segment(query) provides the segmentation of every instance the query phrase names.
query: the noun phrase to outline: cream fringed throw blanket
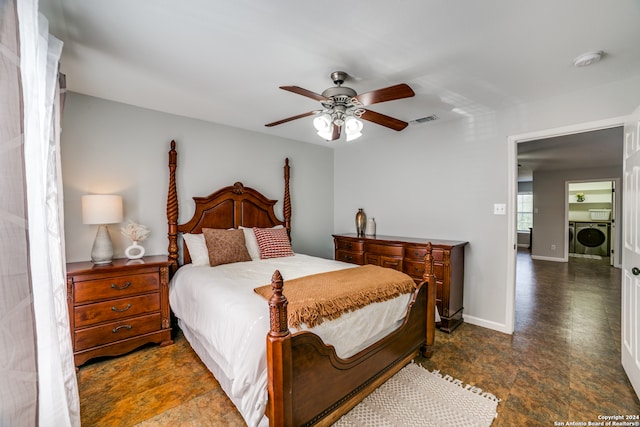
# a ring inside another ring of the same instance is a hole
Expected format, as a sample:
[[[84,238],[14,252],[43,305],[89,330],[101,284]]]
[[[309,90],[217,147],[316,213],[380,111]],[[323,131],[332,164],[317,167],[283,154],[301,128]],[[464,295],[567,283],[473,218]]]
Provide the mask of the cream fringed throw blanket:
[[[290,326],[297,328],[304,323],[309,327],[313,327],[323,322],[324,319],[336,319],[343,313],[361,308],[371,303],[386,301],[415,290],[416,285],[412,278],[405,274],[396,270],[372,265],[365,265],[357,267],[306,276],[296,279],[284,281],[283,293],[288,302],[288,321]],[[272,295],[272,289],[271,284],[253,289],[254,291],[268,300]]]

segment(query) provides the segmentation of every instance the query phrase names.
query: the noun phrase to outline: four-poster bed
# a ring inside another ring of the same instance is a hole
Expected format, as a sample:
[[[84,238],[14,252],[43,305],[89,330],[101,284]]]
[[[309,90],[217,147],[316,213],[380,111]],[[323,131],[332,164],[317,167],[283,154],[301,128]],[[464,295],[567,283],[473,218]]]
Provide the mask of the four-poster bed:
[[[195,209],[193,217],[184,224],[178,224],[178,200],[176,186],[177,153],[172,140],[169,155],[170,174],[167,205],[169,257],[173,263],[170,301],[181,328],[194,349],[216,377],[249,424],[268,424],[273,426],[330,425],[421,352],[425,357],[430,357],[433,351],[435,328],[435,281],[430,244],[425,259],[425,274],[421,283],[412,285],[414,290],[404,295],[343,314],[339,319],[323,322],[340,330],[340,334],[360,335],[358,326],[370,329],[383,322],[373,310],[383,306],[391,319],[366,341],[348,349],[342,344],[329,340],[333,345],[328,344],[320,337],[322,324],[312,331],[291,329],[288,322],[287,281],[296,276],[342,269],[359,269],[353,265],[303,255],[225,264],[215,267],[189,265],[194,258],[193,247],[178,239],[179,233],[191,239],[207,229],[232,230],[243,228],[245,239],[250,239],[256,229],[284,228],[289,237],[291,231],[290,170],[288,158],[284,167],[284,220],[278,219],[274,212],[275,201],[240,183],[220,189],[205,197],[194,197]],[[256,295],[247,284],[250,271],[263,271],[270,270],[272,294],[268,300]],[[215,342],[219,336],[245,335],[245,329],[253,330],[234,345],[233,352],[223,345],[207,351],[208,345],[202,343],[210,334]],[[249,305],[255,305],[262,313],[243,327],[242,298]],[[197,284],[188,275],[208,276],[210,272],[223,276],[221,285]],[[254,381],[245,371],[253,362],[259,366],[251,371],[266,371],[263,384],[259,384],[257,393],[250,383],[263,381],[259,375]],[[249,334],[258,335],[263,347],[258,351],[244,345],[253,339]],[[242,297],[231,293],[230,289],[244,287],[249,290]],[[245,395],[266,392],[263,399],[259,396],[248,403]],[[196,316],[194,306],[206,300],[206,305]],[[233,368],[230,359],[241,359],[242,368]],[[211,325],[202,327],[197,323],[204,318],[210,318]],[[248,413],[257,409],[261,412],[259,419]],[[182,247],[182,261],[179,261],[180,243]],[[218,318],[214,312],[221,310]]]

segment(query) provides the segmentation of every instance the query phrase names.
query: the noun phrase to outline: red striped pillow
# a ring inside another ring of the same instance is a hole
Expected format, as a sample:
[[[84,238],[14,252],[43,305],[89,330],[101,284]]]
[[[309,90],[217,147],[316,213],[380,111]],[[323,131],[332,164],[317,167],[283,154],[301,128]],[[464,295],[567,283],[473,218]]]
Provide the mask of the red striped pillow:
[[[279,228],[275,229],[269,228],[258,228],[254,227],[253,230],[257,240],[261,259],[264,259],[280,257],[293,256],[294,254],[291,247],[287,231],[285,228]]]

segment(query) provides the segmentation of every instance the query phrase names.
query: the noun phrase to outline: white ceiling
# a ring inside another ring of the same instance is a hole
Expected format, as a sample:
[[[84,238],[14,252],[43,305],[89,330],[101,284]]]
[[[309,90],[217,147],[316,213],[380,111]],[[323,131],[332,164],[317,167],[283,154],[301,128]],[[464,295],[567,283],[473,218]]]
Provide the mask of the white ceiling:
[[[281,85],[296,85],[318,93],[331,86],[330,72],[342,69],[354,77],[344,84],[361,93],[403,82],[415,89],[416,97],[373,105],[371,109],[409,122],[435,113],[442,121],[488,113],[525,103],[633,77],[640,73],[640,2],[636,0],[457,0],[409,0],[405,1],[371,0],[332,2],[288,0],[251,1],[171,0],[40,0],[40,10],[49,18],[50,32],[65,42],[60,69],[67,74],[68,89],[79,93],[301,141],[325,144],[312,129],[311,116],[267,129],[264,124],[319,108],[317,101],[278,89]],[[582,52],[605,50],[605,60],[586,68],[574,68],[571,60]],[[395,131],[367,122],[361,140],[394,137]],[[401,132],[411,132],[427,124],[413,124]]]
[[[622,168],[623,152],[623,131],[622,126],[600,130],[542,139],[518,143],[517,147],[518,153],[518,169],[519,181],[532,181],[534,171],[543,171],[596,168],[617,167]]]

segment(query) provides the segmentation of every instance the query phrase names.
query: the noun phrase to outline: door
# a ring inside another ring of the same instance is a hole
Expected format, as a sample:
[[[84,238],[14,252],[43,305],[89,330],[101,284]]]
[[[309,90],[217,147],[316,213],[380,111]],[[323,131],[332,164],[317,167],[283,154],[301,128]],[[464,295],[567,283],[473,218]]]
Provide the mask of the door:
[[[640,107],[638,107],[624,126],[623,203],[623,234],[622,289],[622,364],[637,395],[640,396],[640,193]]]

